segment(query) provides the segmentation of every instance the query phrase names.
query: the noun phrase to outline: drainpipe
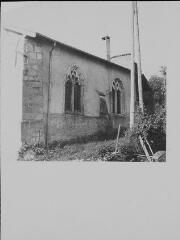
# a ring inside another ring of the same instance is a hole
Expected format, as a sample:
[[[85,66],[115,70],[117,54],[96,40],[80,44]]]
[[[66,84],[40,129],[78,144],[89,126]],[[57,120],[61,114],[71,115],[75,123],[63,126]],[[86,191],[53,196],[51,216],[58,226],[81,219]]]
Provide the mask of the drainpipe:
[[[50,51],[49,52],[49,64],[48,71],[49,69],[48,74],[48,80],[47,89],[48,87],[47,96],[47,110],[46,114],[45,127],[45,145],[48,150],[48,134],[49,122],[48,124],[49,117],[49,113],[50,97],[50,91],[51,75],[51,67],[52,57],[52,53],[56,45],[56,43],[55,41]]]

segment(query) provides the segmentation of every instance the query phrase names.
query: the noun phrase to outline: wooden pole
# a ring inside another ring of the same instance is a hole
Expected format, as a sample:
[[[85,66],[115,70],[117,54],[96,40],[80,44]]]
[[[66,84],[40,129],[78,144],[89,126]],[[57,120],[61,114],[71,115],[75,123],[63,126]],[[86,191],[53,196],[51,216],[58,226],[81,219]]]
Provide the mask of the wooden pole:
[[[137,1],[135,1],[135,11],[136,27],[136,34],[137,42],[138,52],[137,50],[138,54],[137,53],[138,57],[137,61],[138,69],[138,84],[139,100],[139,105],[142,112],[143,114],[144,112],[143,101],[142,84],[142,78],[141,61],[141,57],[140,46],[139,29],[138,14]]]
[[[152,155],[154,155],[154,154],[150,145],[147,139],[145,139],[146,142]]]
[[[145,154],[147,159],[149,160],[147,161],[151,161],[151,159],[145,145],[141,136],[139,136],[139,138],[140,142]]]
[[[131,49],[131,91],[130,108],[130,128],[131,130],[134,124],[134,120],[135,106],[134,99],[135,101],[134,97],[135,95],[134,84],[135,86],[134,79],[134,14],[135,10],[134,1],[132,1],[132,14],[131,27],[132,39],[131,44],[132,42]]]
[[[115,154],[117,152],[118,140],[119,140],[120,128],[120,124],[119,124],[117,138],[116,143]]]

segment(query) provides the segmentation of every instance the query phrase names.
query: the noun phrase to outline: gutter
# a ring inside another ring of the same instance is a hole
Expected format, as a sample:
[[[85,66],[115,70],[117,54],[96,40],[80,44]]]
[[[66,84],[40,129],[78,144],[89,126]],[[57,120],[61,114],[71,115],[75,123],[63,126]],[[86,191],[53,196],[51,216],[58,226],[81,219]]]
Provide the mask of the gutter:
[[[48,74],[49,72],[48,77],[47,93],[47,109],[45,121],[45,145],[48,150],[48,146],[49,142],[48,139],[49,135],[48,137],[49,133],[48,135],[49,131],[49,114],[50,98],[50,91],[51,75],[51,71],[52,55],[53,51],[56,45],[56,43],[55,41],[50,51],[49,52],[49,61]]]

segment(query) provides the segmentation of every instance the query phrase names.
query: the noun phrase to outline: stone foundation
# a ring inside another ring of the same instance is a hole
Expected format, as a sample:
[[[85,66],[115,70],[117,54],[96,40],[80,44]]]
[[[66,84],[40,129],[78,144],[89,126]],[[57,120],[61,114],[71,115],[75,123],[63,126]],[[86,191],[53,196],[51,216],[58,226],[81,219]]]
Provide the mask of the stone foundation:
[[[99,132],[106,132],[112,129],[117,129],[120,123],[122,127],[128,127],[127,122],[128,122],[126,117],[118,116],[111,116],[111,120],[106,117],[92,117],[79,115],[65,114],[50,114],[48,123],[48,141],[51,142],[55,141],[60,140],[64,141],[74,139],[80,137],[93,135]],[[27,121],[22,121],[22,142],[26,142],[30,144],[40,142],[44,143],[45,136],[44,135],[44,125],[43,120],[31,120]]]

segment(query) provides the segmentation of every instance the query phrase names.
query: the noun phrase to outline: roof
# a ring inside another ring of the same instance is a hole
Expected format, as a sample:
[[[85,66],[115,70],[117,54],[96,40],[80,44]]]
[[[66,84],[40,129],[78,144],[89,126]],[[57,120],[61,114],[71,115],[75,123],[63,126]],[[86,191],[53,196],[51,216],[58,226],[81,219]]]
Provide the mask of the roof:
[[[58,44],[71,50],[75,51],[79,53],[87,56],[108,65],[113,66],[114,66],[121,69],[122,70],[126,70],[124,71],[130,72],[130,69],[129,69],[125,67],[120,65],[113,62],[107,61],[107,60],[94,55],[79,49],[66,44],[51,38],[40,33],[36,32],[29,31],[16,28],[8,27],[3,28],[7,31],[9,31],[26,36],[33,37],[33,38],[37,37],[44,38],[49,41],[53,42],[57,42],[55,43]]]
[[[67,48],[77,52],[79,53],[95,59],[98,61],[102,62],[106,64],[114,66],[122,69],[123,70],[130,72],[131,71],[127,68],[113,62],[107,61],[107,60],[94,55],[79,49],[66,44],[59,41],[55,40],[40,33],[36,33],[37,38],[38,36],[41,37],[45,38],[50,41],[55,42],[60,45]]]
[[[5,30],[11,32],[21,35],[33,37],[36,37],[36,33],[28,30],[16,28],[7,26],[8,27],[4,27]]]

